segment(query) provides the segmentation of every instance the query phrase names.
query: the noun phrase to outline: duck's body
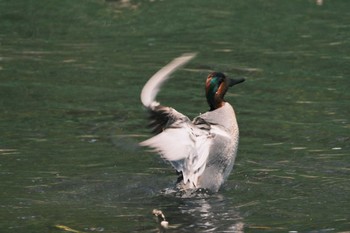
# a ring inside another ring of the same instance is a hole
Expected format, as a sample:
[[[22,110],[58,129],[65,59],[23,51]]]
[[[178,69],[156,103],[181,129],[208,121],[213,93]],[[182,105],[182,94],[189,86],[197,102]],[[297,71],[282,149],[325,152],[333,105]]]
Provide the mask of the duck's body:
[[[177,187],[184,189],[195,189],[202,188],[217,192],[232,170],[238,147],[239,132],[237,123],[235,113],[231,105],[222,99],[229,86],[242,82],[243,79],[232,81],[228,80],[223,74],[214,72],[209,75],[206,82],[206,90],[207,100],[211,110],[198,116],[191,121],[189,118],[172,108],[163,106],[156,102],[155,98],[161,86],[177,68],[192,59],[193,55],[186,55],[176,59],[158,72],[147,82],[142,91],[141,98],[143,104],[149,111],[151,115],[153,131],[157,135],[141,143],[142,146],[147,146],[155,149],[165,160],[169,161],[178,172],[182,174],[182,179],[179,180]]]
[[[197,187],[209,189],[213,191],[217,191],[227,178],[231,171],[232,170],[236,155],[238,146],[239,132],[234,110],[230,104],[226,102],[223,106],[215,110],[207,112],[194,119],[194,123],[199,119],[203,119],[211,128],[207,133],[212,137],[210,144],[208,157],[206,161],[206,166],[201,177],[199,175]]]

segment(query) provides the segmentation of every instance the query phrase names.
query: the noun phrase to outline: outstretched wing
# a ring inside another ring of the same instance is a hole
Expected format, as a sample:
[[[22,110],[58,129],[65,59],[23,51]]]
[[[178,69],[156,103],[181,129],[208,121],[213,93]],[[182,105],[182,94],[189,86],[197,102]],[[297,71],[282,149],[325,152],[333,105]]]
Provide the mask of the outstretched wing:
[[[196,54],[185,54],[175,59],[156,73],[150,79],[145,85],[141,93],[141,101],[150,113],[152,132],[158,135],[140,143],[141,146],[147,146],[153,149],[161,155],[164,159],[169,161],[176,170],[183,173],[184,183],[190,182],[193,186],[197,186],[198,177],[203,173],[209,153],[209,149],[211,144],[211,137],[208,127],[202,128],[191,122],[189,118],[172,108],[160,105],[155,99],[161,87],[174,71],[185,64],[193,58]]]
[[[160,104],[155,101],[155,98],[159,91],[161,86],[170,78],[170,74],[171,74],[185,64],[195,57],[196,54],[192,53],[190,54],[184,54],[181,56],[175,59],[161,69],[155,74],[150,78],[143,88],[141,94],[141,100],[143,104],[146,108],[151,108],[155,105]]]
[[[200,129],[195,125],[186,117],[182,118],[179,118],[160,133],[149,139],[140,143],[140,145],[152,148],[162,156],[162,158],[170,162],[175,169],[183,174],[183,180],[185,184],[189,181],[193,188],[197,186],[198,178],[204,171],[209,154],[209,150],[212,142],[212,137],[208,130]]]
[[[187,118],[186,116],[176,111],[175,109],[168,107],[160,105],[156,105],[152,107],[154,108],[148,109],[150,122],[149,125],[153,134],[158,134],[162,132],[166,129],[170,127],[174,127],[174,123],[179,120]]]
[[[157,134],[161,132],[169,126],[173,124],[177,119],[187,117],[182,114],[169,107],[161,106],[155,99],[162,85],[169,79],[171,74],[179,68],[191,60],[196,54],[184,54],[177,58],[176,58],[167,65],[161,69],[149,79],[147,83],[144,86],[141,93],[141,101],[148,111],[149,112],[150,124],[153,133]]]

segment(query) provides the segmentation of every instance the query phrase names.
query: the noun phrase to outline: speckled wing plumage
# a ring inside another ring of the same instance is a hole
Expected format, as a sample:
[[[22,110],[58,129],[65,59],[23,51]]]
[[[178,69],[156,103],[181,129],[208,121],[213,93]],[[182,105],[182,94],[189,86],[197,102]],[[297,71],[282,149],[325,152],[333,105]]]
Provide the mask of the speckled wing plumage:
[[[178,118],[175,122],[171,124],[160,133],[145,141],[141,142],[141,146],[147,146],[152,148],[160,154],[164,159],[168,160],[177,171],[182,172],[184,185],[189,181],[188,188],[194,188],[198,187],[198,177],[202,175],[205,168],[211,143],[211,136],[209,132],[204,130],[199,129],[186,117],[184,118]]]
[[[143,104],[148,110],[150,114],[152,131],[158,135],[140,143],[139,145],[151,147],[161,155],[164,159],[169,161],[175,169],[183,174],[183,180],[185,184],[188,182],[189,186],[193,188],[197,186],[198,177],[202,174],[205,168],[206,162],[209,152],[211,136],[207,126],[205,129],[201,129],[191,122],[189,118],[172,108],[163,106],[156,102],[155,98],[160,89],[161,85],[168,79],[170,74],[193,58],[195,54],[187,54],[175,59],[170,63],[155,74],[145,85],[141,93],[141,100]]]

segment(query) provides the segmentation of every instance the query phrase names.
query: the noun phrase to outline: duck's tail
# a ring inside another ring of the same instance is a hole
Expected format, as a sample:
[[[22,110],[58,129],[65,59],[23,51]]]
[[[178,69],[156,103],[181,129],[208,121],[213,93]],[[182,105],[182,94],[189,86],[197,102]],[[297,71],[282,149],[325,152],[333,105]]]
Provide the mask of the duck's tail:
[[[195,57],[196,55],[195,53],[191,53],[189,54],[184,54],[181,56],[176,58],[153,75],[144,86],[141,93],[141,100],[143,105],[147,108],[152,108],[160,104],[155,100],[155,98],[159,91],[161,86],[167,81],[172,73]]]

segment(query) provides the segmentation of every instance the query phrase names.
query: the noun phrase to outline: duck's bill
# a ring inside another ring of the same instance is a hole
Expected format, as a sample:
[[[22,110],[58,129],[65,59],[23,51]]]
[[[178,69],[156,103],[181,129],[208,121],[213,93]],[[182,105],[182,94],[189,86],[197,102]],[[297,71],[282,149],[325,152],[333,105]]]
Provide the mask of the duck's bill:
[[[237,84],[241,83],[245,81],[245,78],[241,77],[243,78],[234,78],[236,79],[230,78],[230,81],[229,86],[231,87]]]

